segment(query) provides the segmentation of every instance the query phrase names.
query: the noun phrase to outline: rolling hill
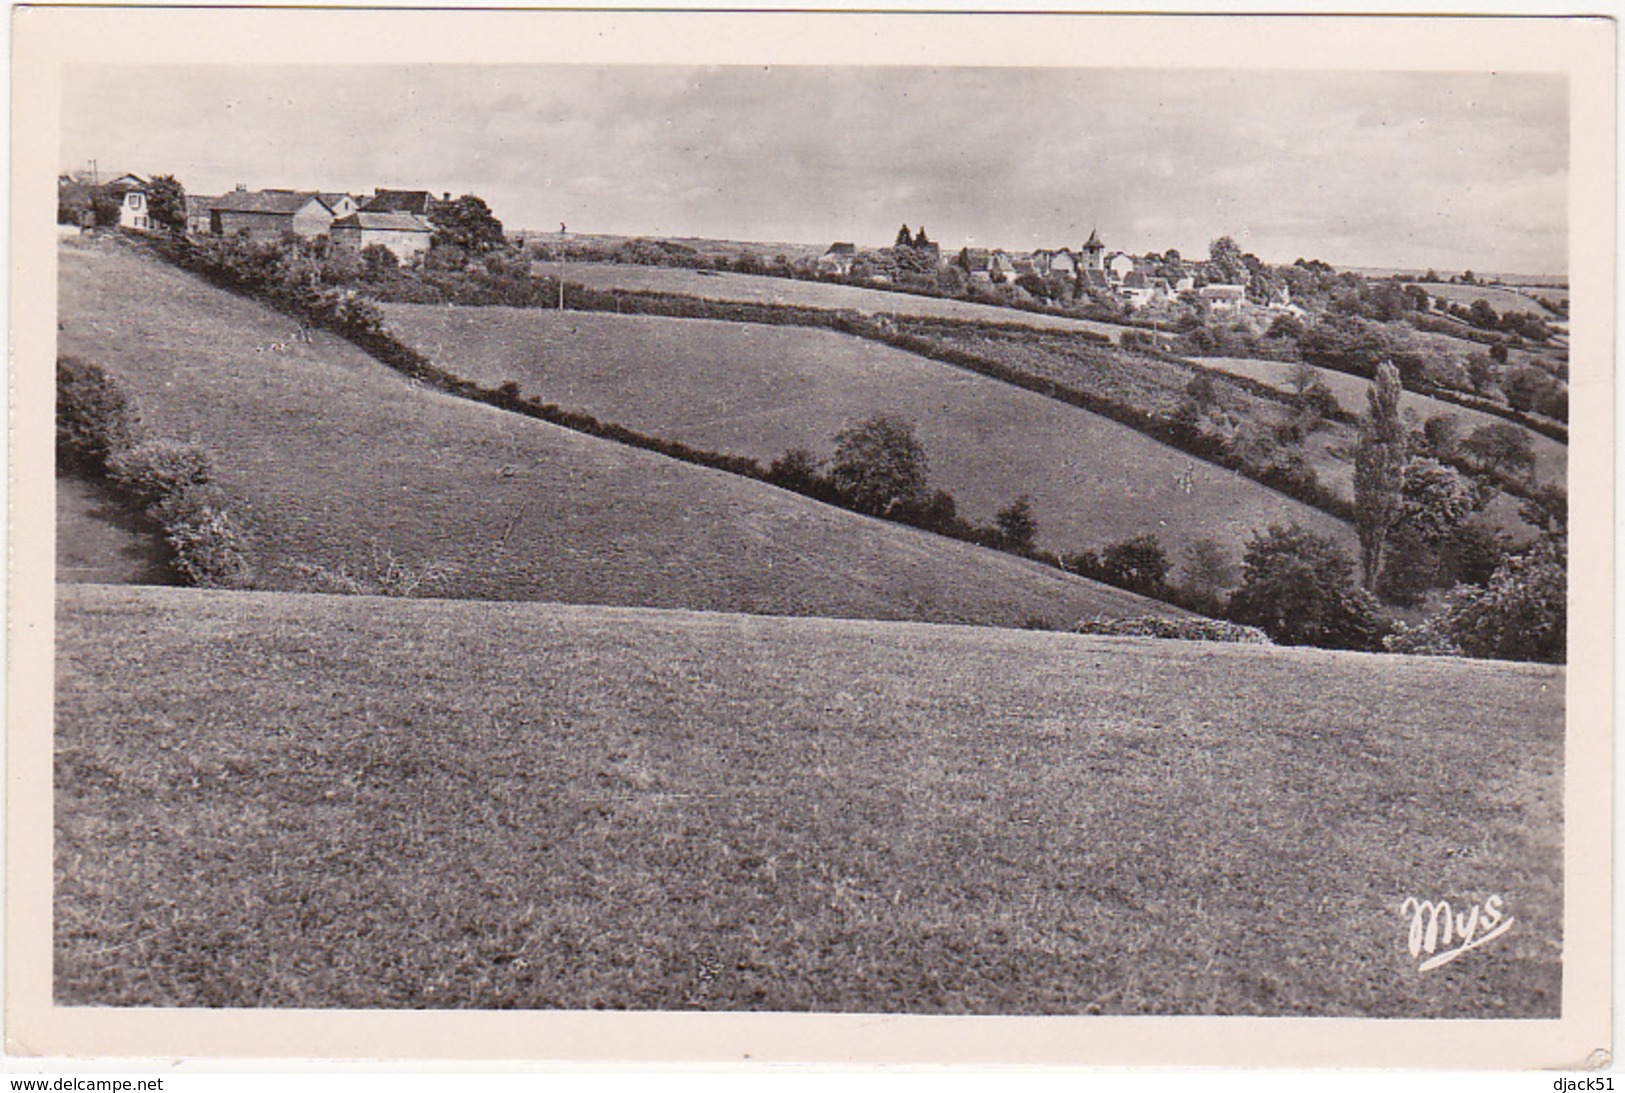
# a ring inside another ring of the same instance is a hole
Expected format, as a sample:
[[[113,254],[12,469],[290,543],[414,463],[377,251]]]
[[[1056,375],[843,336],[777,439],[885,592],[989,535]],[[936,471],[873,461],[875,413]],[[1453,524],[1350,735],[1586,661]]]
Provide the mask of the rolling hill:
[[[1155,1013],[1550,1019],[1560,1013],[1562,953],[1563,670],[1549,667],[934,626],[562,606],[63,585],[57,606],[55,1000],[62,1005],[783,1010],[1004,1014]],[[1426,975],[1406,950],[1405,898],[1448,899],[1460,909],[1499,895],[1516,928]]]
[[[1238,557],[1249,533],[1272,522],[1296,521],[1352,544],[1352,534],[1342,522],[1243,477],[1163,445],[1126,426],[1033,392],[856,337],[818,329],[535,309],[384,305],[390,329],[442,367],[491,387],[513,380],[525,394],[670,439],[768,461],[797,446],[828,457],[839,429],[878,412],[900,414],[915,421],[930,463],[932,484],[954,494],[962,514],[984,524],[1023,493],[1031,496],[1042,546],[1064,552],[1093,549],[1140,534],[1155,534],[1174,559],[1196,538],[1215,537]]]
[[[317,333],[309,344],[296,341],[293,321],[123,247],[61,250],[59,351],[101,364],[134,397],[150,428],[162,435],[195,439],[214,455],[219,483],[240,502],[256,538],[261,587],[304,590],[375,584],[386,572],[432,577],[425,590],[446,597],[643,605],[747,612],[1017,624],[1039,619],[1058,625],[1090,613],[1131,614],[1174,610],[1028,561],[834,509],[760,483],[674,461],[421,388],[335,337]]]
[[[892,314],[928,318],[972,320],[999,323],[1015,323],[1044,329],[1086,331],[1118,340],[1125,327],[1102,322],[953,299],[924,296],[831,283],[756,275],[610,263],[568,262],[562,266],[565,280],[593,289],[672,293],[718,300],[791,305],[835,310],[848,309],[868,314]],[[538,276],[558,277],[561,267],[558,262],[534,262],[531,271]]]

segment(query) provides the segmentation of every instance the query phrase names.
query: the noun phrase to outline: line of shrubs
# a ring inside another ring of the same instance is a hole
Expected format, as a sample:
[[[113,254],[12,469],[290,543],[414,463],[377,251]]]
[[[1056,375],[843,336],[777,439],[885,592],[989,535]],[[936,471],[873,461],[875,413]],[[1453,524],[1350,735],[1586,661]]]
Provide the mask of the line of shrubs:
[[[1268,635],[1256,627],[1208,618],[1174,619],[1156,616],[1121,617],[1089,616],[1073,625],[1072,632],[1093,635],[1141,637],[1244,644],[1273,645]]]
[[[172,567],[185,583],[200,587],[247,588],[253,575],[249,534],[225,493],[214,482],[209,456],[198,444],[143,434],[136,411],[113,380],[96,364],[65,356],[57,360],[56,458],[59,472],[76,473],[109,482],[119,495],[158,524],[172,552]]]

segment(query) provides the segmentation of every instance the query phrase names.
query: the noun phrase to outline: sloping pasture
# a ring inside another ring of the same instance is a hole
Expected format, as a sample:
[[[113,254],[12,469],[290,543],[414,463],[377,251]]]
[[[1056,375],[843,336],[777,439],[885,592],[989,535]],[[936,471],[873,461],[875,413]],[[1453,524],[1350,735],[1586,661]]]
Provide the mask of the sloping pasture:
[[[864,313],[1019,324],[1045,329],[1087,331],[1119,340],[1124,327],[1095,321],[967,301],[915,295],[847,285],[755,275],[609,263],[567,262],[562,267],[565,280],[592,289],[674,293],[716,300],[788,305],[836,310],[848,309]],[[535,262],[531,269],[536,275],[557,277],[562,266],[556,262]]]
[[[1028,561],[847,513],[747,479],[707,470],[424,389],[333,336],[298,342],[294,321],[128,250],[61,251],[59,351],[99,363],[133,396],[151,429],[164,436],[196,439],[213,455],[220,484],[237,499],[255,537],[260,588],[311,589],[419,582],[422,593],[462,598],[630,604],[763,613],[936,620],[1018,625],[1035,618],[1059,625],[1095,611],[1119,614],[1174,610]]]
[[[1006,1014],[1156,1013],[1556,1018],[1561,997],[1563,672],[1560,668],[965,628],[575,607],[64,585],[58,596],[54,995],[58,1005],[688,1009]],[[1494,894],[1515,924],[1488,944],[1426,974],[1407,950],[1407,896],[1480,906]]]
[[[926,448],[933,484],[954,493],[962,514],[983,523],[1023,493],[1031,495],[1043,545],[1063,552],[1095,547],[1143,533],[1155,534],[1174,556],[1191,540],[1212,535],[1237,552],[1252,529],[1292,519],[1327,534],[1352,537],[1342,522],[1240,476],[1152,440],[1127,426],[1021,388],[866,340],[818,329],[531,309],[385,305],[390,329],[443,367],[489,386],[514,381],[525,394],[698,447],[769,460],[797,446],[830,456],[836,431],[880,411],[913,418]]]
[[[1475,300],[1483,299],[1502,314],[1521,311],[1547,319],[1562,317],[1537,302],[1537,298],[1544,297],[1556,301],[1567,299],[1567,289],[1547,289],[1533,287],[1519,291],[1504,287],[1483,285],[1418,283],[1429,295],[1443,299],[1450,303],[1470,307]]]

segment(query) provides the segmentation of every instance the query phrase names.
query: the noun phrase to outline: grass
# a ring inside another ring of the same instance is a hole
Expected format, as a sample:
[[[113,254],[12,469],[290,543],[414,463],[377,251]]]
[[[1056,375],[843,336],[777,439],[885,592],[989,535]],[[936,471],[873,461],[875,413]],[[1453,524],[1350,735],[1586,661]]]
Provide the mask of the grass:
[[[129,391],[156,433],[197,440],[213,455],[217,481],[238,500],[254,532],[262,588],[320,590],[381,583],[388,571],[440,575],[424,592],[448,597],[642,605],[759,613],[884,618],[1019,625],[1036,617],[1060,625],[1096,611],[1124,615],[1173,609],[1017,558],[847,513],[753,481],[696,467],[417,387],[338,338],[318,333],[310,344],[295,343],[292,321],[162,264],[122,250],[61,251],[59,350],[99,363]],[[379,573],[356,572],[378,561]]]
[[[1023,493],[1030,494],[1040,530],[1039,545],[1069,552],[1154,533],[1174,557],[1192,540],[1212,535],[1237,553],[1249,532],[1272,521],[1296,520],[1319,531],[1353,539],[1343,523],[1256,483],[1149,439],[1131,428],[1030,391],[865,340],[824,330],[694,320],[503,308],[384,305],[390,328],[441,366],[491,387],[512,379],[524,393],[677,441],[767,461],[797,446],[828,457],[839,429],[879,411],[915,419],[929,459],[933,485],[953,492],[963,514],[983,524]]]
[[[696,1009],[951,1013],[1223,1013],[1485,1018],[1558,1016],[1561,987],[1561,668],[964,628],[575,607],[64,585],[59,592],[55,808],[55,999],[60,1005]],[[1420,975],[1405,946],[1407,895],[1478,903],[1493,893],[1518,920],[1509,934],[1439,970]]]
[[[1089,331],[1118,340],[1124,328],[1113,324],[965,301],[900,293],[839,284],[724,272],[703,272],[681,268],[640,266],[609,263],[571,262],[563,265],[565,280],[593,289],[665,292],[723,300],[851,310],[865,313],[1020,324],[1044,329]],[[532,268],[537,275],[558,276],[558,262],[535,262]]]
[[[160,526],[117,496],[105,483],[74,477],[56,478],[56,568],[60,579],[67,581],[107,583],[178,584]]]
[[[1567,289],[1546,289],[1535,287],[1519,290],[1495,286],[1480,285],[1423,283],[1419,285],[1430,294],[1448,302],[1470,307],[1475,300],[1484,299],[1500,314],[1522,311],[1548,319],[1562,317],[1536,301],[1540,296],[1556,301],[1567,299]]]

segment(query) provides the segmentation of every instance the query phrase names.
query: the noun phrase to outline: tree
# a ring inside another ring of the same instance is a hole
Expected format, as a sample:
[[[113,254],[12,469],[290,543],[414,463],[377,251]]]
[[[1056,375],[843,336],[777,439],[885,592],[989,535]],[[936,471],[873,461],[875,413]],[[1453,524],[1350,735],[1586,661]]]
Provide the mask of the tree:
[[[1023,493],[1015,502],[996,513],[995,521],[999,531],[1002,548],[1017,553],[1025,554],[1032,550],[1038,530],[1038,525],[1032,511],[1030,498]]]
[[[895,240],[893,246],[897,248],[911,248],[914,244],[914,238],[908,226],[904,223],[900,228]]]
[[[930,247],[931,241],[926,234],[925,228],[922,224],[914,236],[912,245],[917,248]]]
[[[1502,380],[1502,388],[1509,406],[1520,412],[1528,412],[1536,406],[1553,382],[1547,374],[1537,368],[1526,365],[1510,370]]]
[[[1417,632],[1402,636],[1409,642],[1423,636],[1444,637],[1449,646],[1471,657],[1563,663],[1566,657],[1566,547],[1561,539],[1547,536],[1523,554],[1507,556],[1483,588],[1462,584],[1450,596],[1441,612]]]
[[[1209,246],[1209,257],[1208,261],[1210,278],[1220,283],[1231,284],[1240,283],[1246,268],[1243,255],[1239,246],[1232,237],[1224,236],[1212,241]]]
[[[1216,539],[1204,538],[1192,542],[1185,551],[1181,569],[1183,588],[1215,603],[1236,583],[1238,575],[1236,566],[1229,552]]]
[[[1170,565],[1156,535],[1144,534],[1108,546],[1103,553],[1100,565],[1105,580],[1120,587],[1141,592],[1155,591],[1164,584]]]
[[[1484,330],[1495,330],[1499,323],[1499,316],[1492,305],[1482,298],[1473,300],[1468,310],[1467,321],[1474,326]]]
[[[1479,511],[1489,499],[1489,491],[1481,489],[1455,469],[1431,458],[1422,457],[1408,460],[1403,471],[1403,507],[1401,522],[1415,532],[1426,545],[1436,548],[1451,536],[1475,512]]]
[[[505,242],[503,226],[482,199],[474,195],[465,195],[453,201],[438,204],[430,211],[429,218],[435,228],[433,246],[455,246],[471,253],[483,253],[503,246]]]
[[[1492,364],[1491,358],[1481,353],[1474,353],[1468,357],[1466,364],[1469,381],[1475,393],[1485,396],[1496,385],[1497,371]]]
[[[1451,413],[1442,413],[1429,416],[1425,421],[1421,433],[1420,448],[1427,454],[1439,460],[1449,460],[1455,453],[1459,442],[1460,422],[1458,417]]]
[[[1495,421],[1476,428],[1458,447],[1473,467],[1484,473],[1499,473],[1519,482],[1528,481],[1536,469],[1536,460],[1532,439],[1525,430],[1509,422]]]
[[[121,213],[123,198],[122,193],[103,187],[94,192],[91,200],[95,223],[99,227],[118,227],[121,222]]]
[[[927,487],[927,462],[923,446],[916,437],[913,423],[905,418],[882,414],[871,417],[838,433],[835,438],[836,449],[829,476],[837,490],[858,511],[883,517],[901,506],[924,501]]]
[[[187,229],[187,206],[185,190],[179,181],[170,175],[156,175],[150,180],[147,191],[148,213],[151,221],[157,226],[175,234],[184,234]]]
[[[1353,583],[1353,563],[1334,541],[1295,525],[1274,525],[1250,538],[1244,554],[1242,584],[1231,597],[1228,613],[1233,621],[1258,626],[1279,643],[1355,649],[1377,648],[1384,628],[1370,594]]]
[[[1378,366],[1376,380],[1368,391],[1368,411],[1361,419],[1356,450],[1354,488],[1356,529],[1360,538],[1362,582],[1367,590],[1374,589],[1380,569],[1384,543],[1401,514],[1403,473],[1406,451],[1406,436],[1400,413],[1401,384],[1398,371],[1387,361]]]
[[[1455,470],[1426,455],[1411,458],[1404,467],[1402,515],[1388,537],[1385,560],[1375,589],[1386,602],[1404,605],[1419,604],[1430,589],[1439,584],[1444,571],[1440,561],[1446,545],[1459,534],[1469,517],[1485,505],[1491,494]]]

